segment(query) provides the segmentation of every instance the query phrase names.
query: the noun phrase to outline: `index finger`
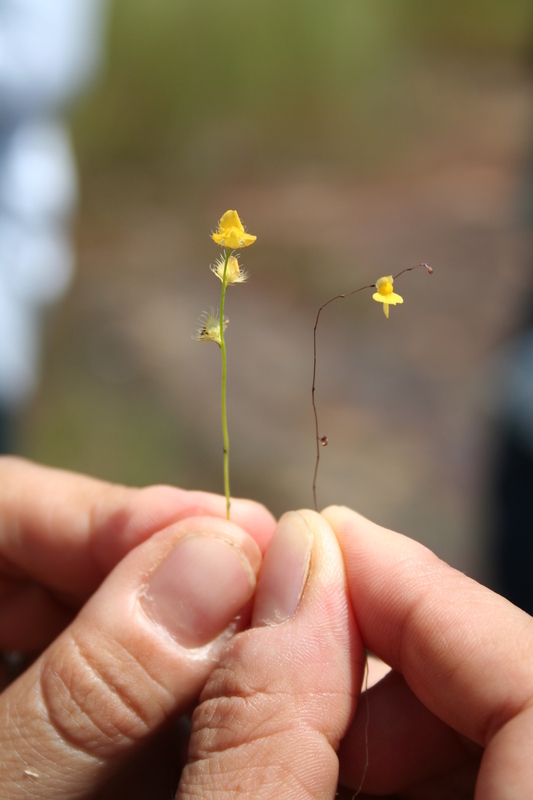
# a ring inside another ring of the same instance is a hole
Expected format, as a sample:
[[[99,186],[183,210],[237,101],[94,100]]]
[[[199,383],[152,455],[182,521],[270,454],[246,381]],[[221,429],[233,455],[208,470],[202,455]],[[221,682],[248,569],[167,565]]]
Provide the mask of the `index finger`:
[[[0,575],[7,578],[31,578],[53,589],[82,596],[92,592],[112,568],[131,550],[157,531],[183,519],[193,516],[225,517],[225,501],[222,497],[202,492],[191,492],[168,486],[157,486],[139,489],[117,485],[65,471],[40,466],[19,458],[1,457],[0,462]],[[230,518],[254,538],[263,552],[266,548],[275,529],[275,521],[271,514],[260,504],[244,500],[233,500]]]
[[[347,508],[330,507],[322,513],[336,533],[344,556],[352,604],[365,646],[402,674],[413,692],[428,709],[453,728],[484,747],[507,722],[517,716],[533,700],[533,673],[531,669],[533,650],[533,623],[530,617],[499,596],[445,564],[419,543],[374,524]]]

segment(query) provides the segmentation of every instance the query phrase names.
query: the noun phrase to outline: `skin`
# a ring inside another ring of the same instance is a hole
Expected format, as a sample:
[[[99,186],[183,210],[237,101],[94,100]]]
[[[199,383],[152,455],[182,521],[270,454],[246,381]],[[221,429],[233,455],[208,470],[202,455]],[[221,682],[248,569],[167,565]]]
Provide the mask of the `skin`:
[[[373,524],[346,508],[328,508],[322,516],[300,511],[313,532],[314,543],[310,571],[295,615],[277,625],[254,628],[235,637],[207,682],[194,716],[189,758],[178,792],[179,800],[198,798],[286,798],[300,800],[355,797],[364,775],[362,798],[378,796],[408,800],[522,800],[530,795],[533,784],[533,669],[533,624],[531,618],[500,597],[449,567],[419,543]],[[362,675],[363,645],[394,668],[368,692],[368,702],[357,702]],[[265,583],[273,584],[267,557],[256,590],[255,627],[257,608],[264,600]],[[365,775],[365,739],[368,724],[368,768]],[[343,604],[345,586],[349,603]]]
[[[0,650],[19,650],[34,660],[12,684],[13,669],[4,669],[6,687],[0,696],[0,796],[10,800],[21,798],[169,798],[177,788],[177,800],[278,800],[353,798],[364,775],[362,798],[378,796],[408,800],[516,800],[528,797],[533,783],[531,748],[533,737],[533,626],[530,617],[442,562],[420,544],[375,525],[346,508],[292,512],[282,518],[274,535],[274,519],[260,505],[232,500],[232,522],[225,521],[225,498],[162,487],[131,489],[36,466],[16,459],[0,459]],[[201,637],[199,647],[175,632],[171,616],[190,607],[177,601],[164,605],[164,614],[157,617],[157,585],[168,588],[168,564],[192,547],[200,546],[201,559],[179,573],[178,596],[208,573],[208,590],[199,593],[207,617],[223,606],[225,593],[238,593],[220,632],[195,618],[192,635]],[[360,698],[366,647],[392,668]],[[172,720],[194,709],[187,754],[183,732]],[[369,758],[365,773],[366,735]]]
[[[533,782],[533,762],[530,755],[533,739],[533,619],[491,591],[448,566],[420,544],[391,531],[385,530],[347,509],[335,507],[323,512],[336,534],[344,556],[351,598],[365,646],[393,667],[393,671],[369,691],[370,723],[369,731],[370,757],[364,788],[368,796],[391,796],[405,798],[475,798],[479,800],[516,800],[529,796]],[[366,721],[362,704],[339,750],[341,783],[353,788],[362,772],[361,747]]]
[[[16,650],[27,655],[30,665],[11,685],[12,670],[4,668],[4,690],[0,696],[0,797],[5,798],[90,798],[110,796],[128,798],[149,796],[163,769],[176,765],[175,753],[163,760],[165,728],[171,720],[189,709],[205,682],[228,638],[246,621],[246,606],[252,596],[263,551],[274,533],[273,517],[259,504],[237,500],[232,503],[233,522],[226,522],[224,498],[165,487],[130,489],[55,470],[42,468],[19,459],[1,458],[0,463],[0,651]],[[242,568],[241,604],[230,610],[229,619],[241,611],[241,620],[199,649],[184,647],[143,610],[144,590],[157,570],[182,539],[199,539],[204,545],[214,543],[216,559],[228,548]],[[132,783],[128,780],[142,762],[149,770]],[[161,797],[169,797],[168,780],[160,780]]]

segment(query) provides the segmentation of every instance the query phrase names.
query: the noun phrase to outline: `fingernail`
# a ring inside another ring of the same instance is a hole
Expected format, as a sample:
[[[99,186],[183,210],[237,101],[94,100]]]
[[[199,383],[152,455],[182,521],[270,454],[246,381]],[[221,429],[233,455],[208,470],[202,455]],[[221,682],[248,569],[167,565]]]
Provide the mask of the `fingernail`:
[[[309,570],[313,539],[313,535],[302,516],[296,512],[290,512],[280,520],[273,539],[265,555],[258,583],[253,614],[253,625],[257,626],[278,624],[292,617],[296,611],[305,587]]]
[[[252,596],[256,582],[254,573],[246,556],[236,545],[222,538],[200,533],[190,533],[180,541],[150,578],[141,600],[144,610],[154,622],[164,627],[179,644],[187,648],[197,648],[205,645],[221,634]]]

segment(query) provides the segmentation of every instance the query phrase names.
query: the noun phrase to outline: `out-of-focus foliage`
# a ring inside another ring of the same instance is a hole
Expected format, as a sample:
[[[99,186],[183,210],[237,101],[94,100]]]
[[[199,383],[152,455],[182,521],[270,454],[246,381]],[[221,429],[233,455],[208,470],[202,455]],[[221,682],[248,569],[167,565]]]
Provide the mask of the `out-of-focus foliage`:
[[[114,0],[107,74],[103,86],[77,116],[75,128],[81,163],[170,160],[181,179],[236,177],[309,161],[363,170],[397,154],[413,131],[410,114],[416,105],[417,82],[423,79],[415,65],[417,53],[437,59],[444,50],[464,59],[483,53],[496,57],[527,52],[533,26],[533,0],[450,0],[432,3],[425,0],[295,0],[271,0],[267,3],[252,3],[247,0],[150,0]]]
[[[319,346],[318,398],[321,426],[331,442],[320,465],[319,503],[346,502],[375,520],[413,534],[463,570],[471,563],[472,528],[482,455],[474,441],[481,410],[471,382],[517,318],[516,302],[530,279],[530,252],[517,219],[517,204],[531,147],[531,69],[528,63],[533,34],[533,0],[224,0],[113,0],[107,66],[98,85],[73,114],[75,146],[80,165],[82,203],[77,222],[79,269],[73,290],[58,315],[40,400],[26,419],[26,456],[126,483],[170,482],[189,488],[222,491],[218,353],[199,348],[192,340],[199,312],[216,302],[208,266],[217,255],[209,236],[223,210],[237,207],[259,241],[248,260],[250,283],[242,300],[231,292],[228,413],[232,450],[232,491],[264,501],[277,513],[310,503],[314,452],[314,427],[311,410],[312,328],[318,306],[332,296],[426,259],[435,269],[434,279],[408,278],[396,287],[406,302],[385,319],[370,297],[337,304],[324,315]]]
[[[425,2],[425,0],[401,0],[396,4],[385,1],[388,6],[396,5],[399,28],[410,40],[421,47],[430,46],[434,48],[442,47],[471,53],[484,52],[491,54],[515,52],[519,50],[525,51],[530,47],[533,4],[528,0],[437,0],[437,2]]]

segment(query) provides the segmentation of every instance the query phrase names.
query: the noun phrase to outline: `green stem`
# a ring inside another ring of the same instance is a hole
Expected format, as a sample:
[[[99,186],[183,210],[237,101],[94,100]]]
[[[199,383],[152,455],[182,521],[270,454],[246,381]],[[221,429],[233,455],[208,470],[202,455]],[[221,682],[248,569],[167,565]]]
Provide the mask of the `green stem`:
[[[226,346],[224,336],[224,314],[225,296],[227,287],[226,274],[231,250],[226,248],[220,307],[220,343],[222,358],[222,385],[221,400],[222,422],[224,449],[224,487],[226,499],[226,514],[228,521],[230,518],[230,495],[229,472],[229,440],[227,424],[226,395],[227,359],[226,350]]]

